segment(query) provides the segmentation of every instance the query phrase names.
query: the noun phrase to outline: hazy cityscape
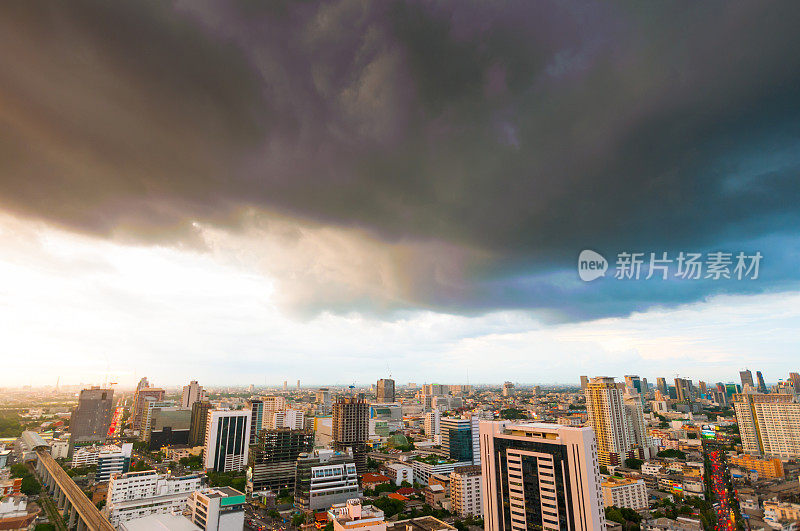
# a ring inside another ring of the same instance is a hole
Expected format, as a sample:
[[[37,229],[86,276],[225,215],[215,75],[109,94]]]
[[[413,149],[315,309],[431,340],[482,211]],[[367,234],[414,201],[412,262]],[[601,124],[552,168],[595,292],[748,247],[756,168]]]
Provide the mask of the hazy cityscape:
[[[678,2],[570,0],[2,0],[0,12],[0,531],[800,531],[800,2],[739,0]]]

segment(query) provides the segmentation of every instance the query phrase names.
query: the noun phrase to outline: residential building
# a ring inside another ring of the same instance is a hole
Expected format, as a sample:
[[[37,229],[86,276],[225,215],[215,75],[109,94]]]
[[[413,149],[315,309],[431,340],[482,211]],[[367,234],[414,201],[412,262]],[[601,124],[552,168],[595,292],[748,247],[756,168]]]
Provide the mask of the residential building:
[[[480,425],[480,444],[483,485],[483,513],[486,531],[524,530],[537,528],[549,531],[568,529],[579,531],[605,531],[606,522],[603,510],[597,444],[592,428],[579,428],[540,423],[514,423],[510,421],[482,421]],[[588,395],[594,382],[589,382]]]
[[[193,404],[201,401],[205,399],[205,393],[203,387],[199,385],[196,380],[192,380],[188,385],[183,387],[181,402],[180,407],[191,409]]]
[[[784,470],[782,461],[777,458],[760,458],[747,454],[741,454],[730,458],[731,464],[748,471],[753,471],[757,473],[759,478],[780,478],[784,477]]]
[[[675,399],[681,402],[691,402],[693,398],[693,385],[691,380],[682,378],[675,378]]]
[[[588,385],[589,380],[588,376],[582,375],[581,377],[580,375],[581,386],[581,390],[585,392],[586,389]]]
[[[424,431],[426,436],[436,444],[441,444],[441,410],[435,409],[425,414],[424,421]]]
[[[647,488],[644,480],[636,480],[628,478],[623,479],[611,477],[601,483],[603,495],[604,505],[606,507],[614,506],[622,508],[628,508],[638,510],[648,509],[648,499]]]
[[[204,456],[205,468],[221,472],[241,471],[247,465],[250,435],[251,412],[247,410],[230,410],[216,409],[209,411],[207,424]]]
[[[77,406],[72,411],[69,422],[70,438],[70,457],[74,451],[75,447],[105,443],[113,412],[113,389],[102,389],[98,387],[81,390]]]
[[[507,381],[503,383],[502,388],[502,396],[506,397],[510,397],[514,395],[514,385],[511,381]]]
[[[256,443],[250,446],[248,461],[247,493],[271,490],[277,494],[284,487],[294,492],[297,460],[301,454],[313,451],[314,445],[314,433],[310,430],[295,430],[286,428],[261,430],[256,439]]]
[[[612,377],[594,377],[588,383],[585,395],[589,426],[593,428],[596,435],[600,464],[605,466],[622,464],[632,447],[629,436],[628,425],[623,394]]]
[[[740,372],[740,377],[743,390],[746,390],[748,386],[754,390],[756,389],[753,378],[751,370],[745,370]]]
[[[790,527],[783,527],[784,524],[788,524],[800,522],[800,504],[780,502],[777,498],[763,501],[764,520],[774,528],[779,529],[793,529]]]
[[[205,531],[241,531],[244,527],[244,509],[246,502],[245,494],[230,487],[218,487],[216,488],[207,488],[194,491],[189,495],[187,507],[192,522]]]
[[[391,379],[381,379],[377,381],[377,403],[391,403],[395,402],[395,381]]]
[[[463,518],[470,516],[481,516],[483,513],[483,484],[481,474],[481,467],[477,465],[463,467],[457,467],[450,475],[450,483],[449,492],[451,503],[451,511]]]
[[[133,443],[124,443],[121,447],[114,445],[81,447],[74,450],[71,462],[71,468],[79,468],[92,466],[96,466],[95,477],[95,481],[100,482],[107,481],[114,473],[124,473],[129,470]]]
[[[348,499],[361,498],[363,495],[359,487],[357,470],[352,451],[348,449],[345,453],[329,450],[316,450],[312,453],[302,454],[298,457],[296,468],[295,495],[295,507],[305,511],[315,511],[328,508],[339,503],[345,503]]]
[[[472,460],[466,461],[458,461],[450,459],[440,458],[434,455],[423,457],[418,457],[410,461],[413,471],[415,481],[420,484],[427,485],[431,477],[438,474],[449,476],[456,468],[473,465]]]
[[[271,424],[272,429],[286,428],[298,430],[304,428],[305,424],[305,411],[294,409],[286,409],[284,410],[276,411],[272,413],[273,418]]]
[[[389,478],[395,485],[400,486],[403,482],[407,482],[409,484],[413,484],[414,479],[412,467],[402,463],[386,463],[381,465],[379,469],[381,473]]]
[[[480,465],[479,436],[479,418],[472,416],[467,418],[449,417],[440,418],[441,441],[442,447],[447,451],[450,458],[457,461],[471,461],[473,464]]]
[[[800,457],[800,405],[794,395],[782,394],[760,394],[751,392],[735,394],[733,402],[744,451],[748,453],[792,459]]]
[[[165,394],[165,390],[161,388],[150,387],[147,378],[142,378],[139,383],[135,392],[132,407],[132,426],[134,430],[139,431],[142,429],[142,422],[144,414],[146,410],[146,404],[148,399],[158,401],[163,401]]]
[[[366,455],[367,451],[366,444],[369,437],[369,405],[363,397],[340,397],[333,405],[333,421],[332,425],[334,449],[341,452],[349,448],[351,449],[360,475],[366,471]]]
[[[383,511],[371,505],[362,505],[360,499],[350,499],[345,503],[335,504],[327,511],[328,522],[332,522],[334,531],[386,531],[386,524]]]
[[[286,397],[274,395],[276,396],[264,396],[260,398],[263,404],[263,422],[259,429],[272,429],[282,427],[276,424],[274,413],[278,411],[284,411],[286,408]]]
[[[320,411],[323,415],[327,415],[331,413],[332,409],[332,406],[330,390],[327,388],[321,388],[316,391],[316,403],[319,405]]]
[[[202,487],[202,477],[196,474],[179,477],[174,477],[151,470],[139,472],[129,472],[122,474],[116,474],[110,477],[107,494],[107,503],[103,510],[112,525],[118,528],[122,522],[158,513],[168,513],[181,512],[185,509],[189,493]]]

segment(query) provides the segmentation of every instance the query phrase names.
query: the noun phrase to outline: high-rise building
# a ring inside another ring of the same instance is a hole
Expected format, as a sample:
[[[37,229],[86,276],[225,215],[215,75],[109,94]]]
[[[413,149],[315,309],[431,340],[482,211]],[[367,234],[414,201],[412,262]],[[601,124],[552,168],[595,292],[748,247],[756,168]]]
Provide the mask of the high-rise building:
[[[193,447],[205,445],[205,434],[208,422],[208,412],[213,409],[213,405],[207,401],[200,402],[195,402],[192,406],[190,425],[189,445]]]
[[[391,379],[379,379],[377,382],[377,402],[382,403],[391,403],[395,402],[395,381]]]
[[[449,458],[460,462],[465,461],[470,461],[479,466],[481,457],[479,449],[479,421],[478,417],[459,418],[453,417],[444,417],[440,419],[441,440],[442,447],[448,451]]]
[[[319,388],[316,393],[316,402],[319,406],[321,411],[320,412],[324,415],[330,414],[332,409],[331,396],[329,388]]]
[[[482,421],[480,425],[480,451],[482,455],[483,513],[486,531],[525,531],[529,529],[599,531],[606,529],[595,438],[592,428],[567,427],[554,424],[526,423],[513,423],[509,421]],[[593,386],[591,381],[586,392]]]
[[[683,402],[691,402],[693,398],[693,385],[691,380],[682,378],[675,378],[674,383],[675,381],[676,400]]]
[[[789,379],[794,389],[794,393],[796,394],[800,394],[800,373],[792,372],[793,373],[789,373]]]
[[[286,399],[284,396],[264,396],[260,398],[263,404],[263,422],[260,429],[272,429],[282,427],[275,424],[275,418],[274,413],[278,411],[284,411],[286,408]]]
[[[191,420],[192,410],[188,408],[177,407],[172,405],[165,407],[155,407],[149,408],[146,429],[142,440],[148,442],[148,449],[153,452],[165,446],[180,445],[188,445],[191,431]]]
[[[743,391],[749,386],[755,390],[755,385],[753,379],[752,372],[748,369],[739,372]]]
[[[194,403],[201,401],[205,398],[204,390],[202,386],[199,386],[197,380],[192,380],[189,384],[183,387],[181,402],[181,407],[186,408],[191,408]]]
[[[630,451],[638,452],[638,458],[648,459],[655,455],[655,448],[648,436],[644,419],[642,401],[640,397],[629,389],[623,396],[624,404],[625,420],[627,425],[628,439]]]
[[[659,391],[665,396],[669,396],[669,389],[666,383],[666,379],[662,377],[658,377],[656,381],[656,386]]]
[[[295,496],[295,507],[305,511],[314,511],[327,508],[339,503],[344,503],[350,499],[362,498],[363,494],[359,489],[357,467],[352,453],[349,449],[344,452],[337,452],[329,450],[316,450],[312,453],[302,454],[298,457],[296,465]]]
[[[452,508],[452,512],[463,518],[471,516],[481,516],[483,513],[483,490],[481,474],[481,468],[478,464],[473,466],[457,467],[450,475],[450,497]]]
[[[631,448],[628,432],[623,394],[612,377],[595,377],[590,380],[586,392],[586,403],[588,418],[588,424],[594,429],[597,439],[599,462],[604,466],[622,464]]]
[[[582,375],[581,377],[580,375],[581,387],[582,391],[585,391],[587,387],[589,380],[588,376]]]
[[[246,502],[245,494],[230,487],[216,487],[197,490],[189,495],[187,505],[190,520],[203,531],[238,531],[244,529],[245,517],[244,509]]]
[[[800,458],[800,405],[794,395],[773,393],[774,394],[759,394],[751,392],[734,395],[733,403],[744,451],[748,453],[791,459]]]
[[[104,389],[97,387],[81,390],[78,403],[71,413],[69,424],[70,438],[70,458],[75,447],[101,443],[105,443],[113,413],[113,389]]]
[[[762,393],[766,394],[768,391],[767,387],[764,380],[763,375],[761,371],[757,371],[756,374],[758,387],[757,388],[760,393]]]
[[[107,503],[103,510],[108,519],[115,528],[119,528],[121,524],[132,519],[141,518],[152,514],[179,513],[186,508],[187,499],[190,493],[202,487],[202,477],[196,474],[179,477],[173,477],[150,470],[139,472],[131,472],[115,475],[110,478],[107,494]]]
[[[514,395],[514,385],[511,381],[507,381],[503,383],[502,388],[502,396],[506,397],[510,397]]]
[[[137,386],[134,396],[131,413],[132,425],[133,429],[140,432],[142,428],[142,419],[147,407],[147,400],[163,401],[165,394],[164,389],[160,388],[150,387],[147,378],[142,378]]]
[[[424,427],[425,435],[436,444],[441,444],[441,411],[435,408],[434,410],[425,414],[424,421]]]
[[[276,493],[285,488],[293,492],[295,487],[295,472],[296,462],[300,454],[313,451],[315,439],[313,431],[309,430],[296,430],[284,428],[260,431],[255,444],[251,446],[248,460],[249,470],[247,488],[249,494],[265,490],[270,490]]]
[[[338,451],[343,451],[349,448],[352,449],[353,456],[360,475],[366,471],[366,456],[367,450],[366,445],[369,435],[369,405],[363,397],[340,397],[333,405],[333,418],[332,425],[334,449]]]
[[[259,433],[263,429],[264,423],[264,402],[259,398],[254,397],[246,401],[246,407],[251,413],[251,420],[250,445],[254,444]]]
[[[641,396],[643,393],[642,389],[641,380],[639,376],[635,375],[627,375],[623,378],[625,378],[625,383],[626,387],[633,389]]]
[[[221,472],[241,471],[247,464],[249,447],[251,412],[247,410],[226,410],[217,409],[209,411],[206,432],[206,437],[204,454],[205,468]]]

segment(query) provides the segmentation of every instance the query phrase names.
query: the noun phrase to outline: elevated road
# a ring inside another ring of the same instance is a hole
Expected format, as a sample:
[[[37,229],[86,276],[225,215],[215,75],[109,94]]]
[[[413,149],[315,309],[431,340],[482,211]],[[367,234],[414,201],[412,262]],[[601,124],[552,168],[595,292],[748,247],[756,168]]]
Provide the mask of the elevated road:
[[[77,525],[79,531],[87,530],[92,531],[116,531],[108,520],[75,483],[63,469],[52,457],[49,452],[49,447],[36,447],[37,459],[36,471],[46,488],[51,494],[59,510],[64,512],[70,528]]]

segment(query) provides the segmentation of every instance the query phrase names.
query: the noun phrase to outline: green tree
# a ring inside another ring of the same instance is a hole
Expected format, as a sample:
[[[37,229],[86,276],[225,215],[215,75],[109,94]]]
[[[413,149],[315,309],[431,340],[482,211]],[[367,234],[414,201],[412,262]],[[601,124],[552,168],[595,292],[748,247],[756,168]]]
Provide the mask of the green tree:
[[[304,523],[305,521],[305,515],[302,513],[296,513],[292,516],[291,523],[293,526],[298,527]]]
[[[334,527],[333,522],[329,521],[325,526],[324,531],[333,531],[334,529]]]
[[[15,478],[21,478],[27,476],[25,475],[30,475],[30,470],[26,465],[22,464],[15,464],[10,467],[11,476]]]
[[[41,486],[34,476],[30,474],[22,478],[21,487],[21,492],[29,496],[39,494],[41,490]]]
[[[639,459],[633,458],[627,458],[625,461],[625,466],[628,468],[640,470],[643,464],[643,461]]]
[[[40,523],[42,524],[37,524],[34,529],[34,531],[56,531],[56,527],[53,524],[49,523]]]

